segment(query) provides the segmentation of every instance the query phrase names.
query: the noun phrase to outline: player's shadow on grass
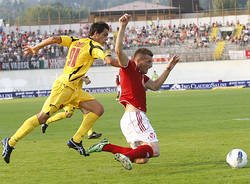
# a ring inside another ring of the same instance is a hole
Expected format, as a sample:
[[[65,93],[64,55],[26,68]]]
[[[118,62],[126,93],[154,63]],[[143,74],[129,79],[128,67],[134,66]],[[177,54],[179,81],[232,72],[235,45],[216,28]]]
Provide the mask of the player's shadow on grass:
[[[178,163],[171,164],[167,164],[167,167],[172,168],[176,171],[171,171],[171,169],[168,173],[169,175],[173,175],[183,173],[189,173],[203,170],[214,169],[216,167],[221,167],[223,165],[227,165],[225,161],[226,160],[221,160],[217,161],[213,161],[201,162],[183,163],[178,164]],[[178,169],[179,168],[181,169]]]

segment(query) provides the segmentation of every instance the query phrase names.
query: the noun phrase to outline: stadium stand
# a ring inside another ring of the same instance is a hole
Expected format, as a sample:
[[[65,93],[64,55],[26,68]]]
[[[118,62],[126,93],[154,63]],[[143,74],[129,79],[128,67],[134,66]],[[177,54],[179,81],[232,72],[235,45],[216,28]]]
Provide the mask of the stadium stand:
[[[135,49],[139,47],[149,47],[155,54],[155,62],[163,62],[167,61],[167,58],[175,54],[179,55],[182,59],[182,61],[207,61],[223,59],[230,59],[230,51],[244,50],[247,54],[250,49],[249,41],[250,31],[250,26],[237,23],[236,25],[227,22],[225,26],[216,22],[217,23],[199,25],[193,24],[171,25],[160,25],[150,24],[146,26],[130,26],[126,32],[124,43],[127,54],[131,56]],[[64,64],[64,60],[67,52],[67,48],[58,45],[54,45],[45,48],[40,51],[37,57],[23,57],[22,47],[28,44],[33,45],[50,36],[55,35],[73,35],[79,37],[87,37],[89,27],[86,23],[78,32],[71,30],[59,30],[52,33],[48,33],[46,32],[42,34],[38,31],[37,32],[19,31],[18,29],[8,34],[3,31],[0,32],[0,70],[32,69],[47,68],[62,68]],[[116,37],[116,31],[111,32],[105,48],[114,51],[114,44]],[[97,60],[94,65],[97,66],[103,66],[104,62],[100,60]],[[245,58],[250,57],[246,55]]]

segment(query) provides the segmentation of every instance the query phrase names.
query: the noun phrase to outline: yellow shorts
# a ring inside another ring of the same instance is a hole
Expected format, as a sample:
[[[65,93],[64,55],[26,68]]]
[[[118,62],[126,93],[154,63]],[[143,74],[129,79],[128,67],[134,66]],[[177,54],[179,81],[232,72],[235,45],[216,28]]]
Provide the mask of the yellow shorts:
[[[52,90],[50,95],[45,102],[43,106],[42,111],[43,112],[50,116],[59,110],[63,108],[68,105],[70,105],[76,108],[79,108],[79,104],[81,101],[85,101],[94,100],[95,98],[90,94],[81,89],[79,89],[75,90],[67,86],[58,80],[56,80],[53,85]]]

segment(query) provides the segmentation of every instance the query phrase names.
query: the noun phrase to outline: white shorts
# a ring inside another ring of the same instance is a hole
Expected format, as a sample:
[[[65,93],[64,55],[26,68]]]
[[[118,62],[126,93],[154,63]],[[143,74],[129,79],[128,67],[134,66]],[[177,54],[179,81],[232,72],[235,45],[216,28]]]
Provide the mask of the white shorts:
[[[151,125],[149,120],[146,115],[143,111],[138,111],[140,112],[125,112],[120,122],[121,129],[127,141],[133,148],[137,141],[138,142],[142,141],[147,143],[158,142],[157,136],[154,130]]]

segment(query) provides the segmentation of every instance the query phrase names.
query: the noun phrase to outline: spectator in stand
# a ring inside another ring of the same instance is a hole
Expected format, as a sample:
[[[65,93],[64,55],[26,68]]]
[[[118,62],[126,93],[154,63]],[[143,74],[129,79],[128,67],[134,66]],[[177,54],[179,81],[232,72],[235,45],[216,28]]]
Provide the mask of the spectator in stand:
[[[9,57],[9,62],[16,62],[17,61],[17,57],[15,56],[14,51],[11,51]]]

